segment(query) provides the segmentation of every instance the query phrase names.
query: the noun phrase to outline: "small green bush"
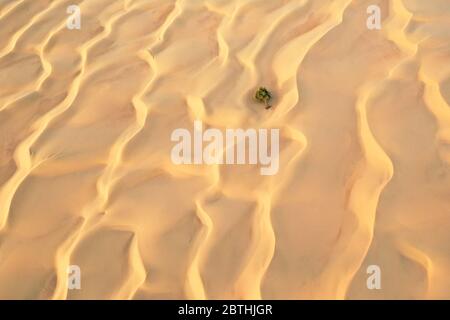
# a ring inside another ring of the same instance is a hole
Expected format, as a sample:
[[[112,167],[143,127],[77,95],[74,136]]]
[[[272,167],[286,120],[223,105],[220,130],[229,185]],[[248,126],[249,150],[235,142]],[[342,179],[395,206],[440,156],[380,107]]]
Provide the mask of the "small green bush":
[[[267,88],[261,87],[256,91],[254,98],[255,96],[256,101],[261,102],[259,103],[264,103],[266,107],[266,109],[268,109],[272,107],[269,103],[272,97],[272,94],[266,89]]]

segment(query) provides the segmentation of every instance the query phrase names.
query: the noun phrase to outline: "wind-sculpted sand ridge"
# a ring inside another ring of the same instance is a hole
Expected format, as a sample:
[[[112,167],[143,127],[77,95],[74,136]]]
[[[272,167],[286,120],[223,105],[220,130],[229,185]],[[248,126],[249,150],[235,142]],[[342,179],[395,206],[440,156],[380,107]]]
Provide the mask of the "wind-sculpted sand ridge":
[[[259,0],[237,1],[211,0],[115,0],[0,0],[0,298],[59,299],[273,299],[450,298],[449,254],[450,202],[450,36],[448,29],[450,6],[446,1],[392,0]],[[280,128],[280,160],[277,175],[261,176],[258,165],[175,165],[171,159],[171,133],[178,128],[192,129],[195,120],[201,120],[205,128]],[[269,111],[251,99],[256,88],[264,85],[274,93],[273,106]],[[367,7],[376,4],[382,9],[382,30],[370,30],[366,27]],[[82,14],[81,30],[66,29],[67,5],[78,4]],[[368,266],[378,265],[382,272],[382,289],[370,291],[366,284]],[[81,267],[82,290],[68,290],[67,270],[72,264]]]

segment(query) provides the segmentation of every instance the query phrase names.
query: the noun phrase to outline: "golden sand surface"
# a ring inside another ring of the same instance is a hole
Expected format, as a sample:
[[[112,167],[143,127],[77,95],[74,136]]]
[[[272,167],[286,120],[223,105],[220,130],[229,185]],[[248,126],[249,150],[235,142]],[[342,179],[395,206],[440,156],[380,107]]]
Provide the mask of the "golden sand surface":
[[[0,299],[450,299],[450,0],[0,0]],[[175,165],[171,159],[171,132],[177,128],[191,128],[196,119],[213,128],[280,128],[280,171],[274,176],[261,176],[256,165]],[[273,109],[266,110],[252,99],[253,91],[262,84],[274,92]],[[367,6],[378,5],[382,13],[382,30],[369,30],[366,26]],[[66,28],[67,6],[74,4],[81,8],[81,30]],[[81,269],[81,290],[68,290],[67,268],[75,264]],[[381,290],[370,290],[366,285],[369,265],[380,266]]]

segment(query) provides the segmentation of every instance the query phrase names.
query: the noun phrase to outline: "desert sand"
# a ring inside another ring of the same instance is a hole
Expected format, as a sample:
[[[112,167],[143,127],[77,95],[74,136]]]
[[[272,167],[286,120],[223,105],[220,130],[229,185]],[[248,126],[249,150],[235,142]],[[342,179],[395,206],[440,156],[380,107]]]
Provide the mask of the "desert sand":
[[[450,2],[446,0],[34,0],[0,0],[0,299],[450,299]],[[196,119],[213,128],[280,128],[280,163],[277,175],[263,177],[255,165],[176,165],[170,160],[172,130],[191,127]],[[274,92],[273,108],[266,110],[252,99],[253,91],[262,84]],[[382,15],[382,30],[367,29],[367,6],[379,5]],[[66,26],[68,5],[78,5],[81,10],[81,29],[69,30]],[[371,290],[366,285],[368,266],[377,264],[381,271],[381,289]],[[81,290],[69,290],[67,270],[72,264],[81,267]]]

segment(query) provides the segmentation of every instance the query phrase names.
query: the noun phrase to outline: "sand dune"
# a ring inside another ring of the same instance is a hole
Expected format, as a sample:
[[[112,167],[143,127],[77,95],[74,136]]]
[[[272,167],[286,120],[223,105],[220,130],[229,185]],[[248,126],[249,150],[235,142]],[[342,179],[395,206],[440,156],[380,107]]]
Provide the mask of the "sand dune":
[[[0,299],[450,299],[450,4],[448,0],[114,0],[0,0]],[[178,128],[192,128],[195,119],[210,128],[280,128],[280,158],[278,174],[271,176],[260,175],[258,165],[175,165],[171,159],[171,133]],[[274,92],[273,109],[266,110],[251,98],[256,87],[266,86]],[[366,26],[367,6],[378,5],[382,13],[382,30],[369,30]],[[69,30],[66,26],[68,5],[78,5],[81,10],[81,30]],[[366,284],[368,266],[377,264],[381,271],[381,290],[370,290]],[[67,270],[72,264],[81,267],[81,290],[69,290]]]

